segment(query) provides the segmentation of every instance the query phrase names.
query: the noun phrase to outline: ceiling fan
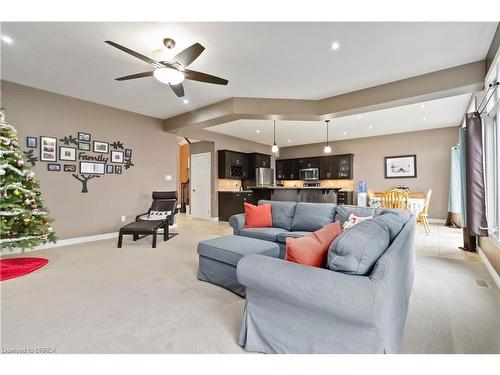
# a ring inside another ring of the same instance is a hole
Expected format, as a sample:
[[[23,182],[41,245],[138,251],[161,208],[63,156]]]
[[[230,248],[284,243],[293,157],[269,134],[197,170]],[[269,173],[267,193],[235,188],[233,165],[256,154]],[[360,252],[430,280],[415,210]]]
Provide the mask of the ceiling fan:
[[[179,97],[185,96],[184,88],[182,83],[185,79],[208,83],[223,85],[228,85],[228,80],[215,76],[192,70],[186,69],[205,49],[201,44],[196,43],[180,52],[169,61],[156,61],[148,57],[112,41],[106,41],[104,42],[131,55],[149,64],[154,67],[153,71],[144,72],[116,78],[117,81],[122,81],[153,76],[159,81],[169,85],[174,92]],[[165,47],[172,49],[175,45],[175,40],[166,37],[163,41]]]

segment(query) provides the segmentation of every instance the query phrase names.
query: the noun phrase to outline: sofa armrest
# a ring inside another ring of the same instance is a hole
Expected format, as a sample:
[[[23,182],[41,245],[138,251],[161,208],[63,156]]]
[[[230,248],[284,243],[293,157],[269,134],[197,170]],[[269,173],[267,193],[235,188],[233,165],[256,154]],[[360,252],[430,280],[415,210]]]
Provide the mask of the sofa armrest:
[[[232,215],[229,220],[230,225],[233,229],[233,234],[238,235],[241,229],[243,229],[245,225],[245,214],[235,214],[237,215]]]
[[[240,260],[237,267],[237,274],[239,282],[247,287],[247,295],[256,292],[306,310],[318,310],[327,313],[333,317],[355,324],[372,327],[376,325],[382,309],[381,302],[377,303],[380,289],[378,284],[368,277],[355,275],[350,275],[319,268],[302,265],[274,258],[258,255],[249,255]]]

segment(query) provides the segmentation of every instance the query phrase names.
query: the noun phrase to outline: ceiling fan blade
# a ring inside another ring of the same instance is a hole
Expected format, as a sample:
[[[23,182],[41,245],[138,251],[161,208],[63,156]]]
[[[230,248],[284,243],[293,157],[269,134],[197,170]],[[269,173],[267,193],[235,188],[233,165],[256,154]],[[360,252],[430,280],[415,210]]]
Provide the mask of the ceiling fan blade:
[[[191,70],[184,70],[183,72],[184,74],[186,79],[203,82],[222,85],[227,85],[229,81],[225,79],[215,76],[200,72]]]
[[[196,43],[185,49],[171,59],[172,62],[176,62],[180,64],[182,67],[186,67],[190,64],[204,51],[205,47],[198,43]]]
[[[184,88],[181,82],[180,84],[174,85],[169,85],[174,92],[178,97],[184,97],[185,93],[184,92]]]
[[[134,74],[117,78],[114,80],[121,81],[128,80],[146,77],[153,76],[154,71],[149,71],[151,72],[146,72]]]
[[[162,64],[146,56],[141,54],[121,45],[111,41],[106,41],[104,42],[131,55],[156,67],[162,67]]]

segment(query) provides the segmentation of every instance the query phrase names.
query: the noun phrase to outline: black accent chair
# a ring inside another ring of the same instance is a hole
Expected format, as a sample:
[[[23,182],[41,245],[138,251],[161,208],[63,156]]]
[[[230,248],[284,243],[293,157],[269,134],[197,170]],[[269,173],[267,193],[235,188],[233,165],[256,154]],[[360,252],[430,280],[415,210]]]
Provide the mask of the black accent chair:
[[[169,225],[174,225],[174,216],[177,212],[177,191],[171,191],[169,192],[153,192],[152,195],[153,202],[148,212],[136,216],[135,222],[130,223],[121,228],[119,232],[118,244],[118,248],[122,248],[122,241],[123,235],[132,235],[134,241],[151,235],[153,236],[152,247],[156,249],[157,237],[157,231],[162,228],[164,229],[164,242],[176,235],[176,233],[169,234]],[[147,220],[151,211],[171,211],[171,213],[166,219],[160,220]]]

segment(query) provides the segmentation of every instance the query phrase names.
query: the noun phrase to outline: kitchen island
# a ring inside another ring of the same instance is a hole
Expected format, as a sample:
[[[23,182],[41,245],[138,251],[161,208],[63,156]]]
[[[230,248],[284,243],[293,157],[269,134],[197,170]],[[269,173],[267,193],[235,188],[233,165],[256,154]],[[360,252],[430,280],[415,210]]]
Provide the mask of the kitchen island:
[[[321,203],[352,204],[352,192],[346,191],[340,192],[341,188],[335,187],[283,187],[279,186],[271,187],[248,186],[247,189],[252,190],[254,202],[258,202],[260,199],[279,201],[293,201],[298,202]]]

